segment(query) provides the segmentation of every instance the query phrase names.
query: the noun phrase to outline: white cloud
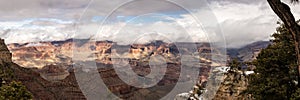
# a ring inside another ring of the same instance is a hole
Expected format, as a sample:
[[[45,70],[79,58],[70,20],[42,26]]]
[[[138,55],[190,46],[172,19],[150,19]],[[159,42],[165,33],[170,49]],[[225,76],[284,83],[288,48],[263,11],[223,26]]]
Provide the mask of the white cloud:
[[[167,41],[180,42],[199,42],[208,41],[207,37],[205,37],[205,33],[201,28],[201,26],[194,21],[192,20],[190,15],[182,15],[182,18],[171,18],[163,16],[165,19],[161,21],[146,23],[140,24],[142,23],[135,23],[135,21],[127,23],[123,22],[116,23],[110,24],[106,24],[101,27],[100,26],[100,25],[95,23],[83,24],[79,26],[79,30],[76,32],[79,33],[77,37],[91,36],[92,35],[96,36],[97,41],[98,40],[111,40],[122,43],[122,44],[126,44],[134,42],[140,38],[149,39],[144,41],[163,39]],[[85,34],[80,34],[85,32],[90,33],[94,33],[89,35]],[[156,35],[152,37],[146,37],[152,35]],[[104,30],[102,30],[98,28],[102,28]],[[170,21],[165,21],[165,20],[169,20]],[[138,20],[140,19],[135,19]]]
[[[228,3],[221,5],[219,5],[221,4],[216,2],[212,4],[212,8],[219,21],[220,24],[223,29],[223,30],[228,47],[239,47],[252,42],[264,40],[269,40],[271,34],[276,31],[275,30],[278,25],[275,23],[279,20],[270,8],[266,1],[262,1],[257,4],[253,5],[245,3]]]
[[[17,21],[10,21],[0,22],[0,28],[3,32],[0,34],[1,38],[5,38],[6,43],[23,43],[27,42],[46,41],[59,40],[63,40],[67,38],[72,38],[72,34],[74,33],[74,29],[73,25],[71,21],[66,21],[55,19],[27,19],[29,20]]]
[[[11,0],[0,3],[0,12],[7,12],[1,14],[0,27],[0,32],[5,33],[9,32],[9,34],[0,34],[1,37],[6,39],[7,43],[22,42],[61,40],[71,38],[75,35],[80,38],[87,38],[96,35],[99,40],[113,40],[123,42],[134,40],[136,37],[146,33],[163,33],[167,38],[178,41],[207,41],[211,38],[218,35],[217,30],[213,28],[207,27],[203,30],[199,24],[204,24],[202,23],[193,22],[193,17],[187,14],[180,15],[181,17],[176,18],[162,17],[166,20],[172,20],[170,21],[158,21],[150,23],[131,23],[117,22],[104,25],[103,33],[97,34],[100,24],[98,23],[89,22],[93,17],[106,15],[108,13],[118,6],[126,1],[117,0],[109,2],[98,0],[94,0],[90,7],[82,18],[82,22],[77,24],[79,30],[75,30],[75,26],[73,23],[82,13],[89,2],[89,0],[77,0],[70,2],[57,0],[45,1],[32,0],[20,1]],[[211,0],[209,3],[211,8],[223,30],[223,31],[228,47],[238,47],[255,41],[264,40],[268,40],[277,26],[275,22],[279,20],[270,8],[266,1],[258,0],[251,1],[247,0]],[[116,11],[112,16],[118,17],[116,16],[138,15],[147,12],[158,12],[163,13],[169,11],[175,11],[181,9],[171,4],[165,3],[160,4],[156,1],[148,1],[146,2],[136,2],[132,4],[126,5],[122,8]],[[290,4],[297,20],[300,18],[300,5],[294,5]],[[195,15],[200,16],[204,16],[205,11],[198,10]],[[152,6],[142,7],[146,4],[156,4],[156,6]],[[196,6],[201,4],[191,3],[185,5]],[[27,18],[33,18],[31,21],[23,20]],[[25,2],[32,2],[28,5],[24,5]],[[122,28],[119,35],[117,29]],[[174,0],[174,1],[183,2],[183,1]],[[204,18],[202,21],[210,18]],[[203,23],[207,25],[211,23]],[[4,31],[10,29],[10,31]],[[40,20],[33,19],[35,18]]]

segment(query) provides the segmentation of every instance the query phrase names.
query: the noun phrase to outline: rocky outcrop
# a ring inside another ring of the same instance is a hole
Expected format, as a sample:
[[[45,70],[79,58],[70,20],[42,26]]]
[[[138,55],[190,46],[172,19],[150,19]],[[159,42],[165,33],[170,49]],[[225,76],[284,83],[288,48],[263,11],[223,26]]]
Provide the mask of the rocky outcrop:
[[[33,95],[35,100],[69,100],[74,99],[78,100],[85,99],[84,95],[81,92],[76,82],[75,77],[73,72],[67,77],[63,80],[54,82],[48,81],[42,78],[39,73],[34,70],[36,69],[30,69],[21,67],[18,65],[12,62],[11,58],[11,54],[4,43],[4,40],[0,39],[1,55],[0,57],[1,61],[1,71],[6,73],[10,72],[10,75],[11,73],[13,77],[6,77],[5,80],[10,81],[18,81],[22,82],[22,84],[26,86],[26,87]]]
[[[49,81],[57,81],[65,79],[68,75],[69,75],[71,74],[67,71],[69,70],[64,69],[67,68],[62,65],[48,65],[44,67],[38,72],[40,72],[40,76],[45,79]]]
[[[47,65],[54,64],[58,62],[70,63],[70,59],[66,59],[69,58],[65,55],[72,55],[66,52],[59,52],[62,50],[58,50],[59,48],[54,45],[50,44],[52,43],[43,42],[41,43],[30,43],[20,44],[16,46],[16,44],[12,44],[8,45],[10,51],[12,52],[13,56],[12,58],[14,62],[22,66],[22,67],[31,68],[41,68]],[[64,55],[61,55],[62,54]]]
[[[246,73],[242,71],[238,70],[229,70],[228,73],[225,74],[224,80],[220,86],[213,100],[250,100],[248,99],[247,99],[247,95],[243,94],[242,92],[247,89],[248,83],[248,77]]]
[[[3,39],[0,39],[0,63],[2,64],[4,62],[11,62],[12,55],[6,46]]]

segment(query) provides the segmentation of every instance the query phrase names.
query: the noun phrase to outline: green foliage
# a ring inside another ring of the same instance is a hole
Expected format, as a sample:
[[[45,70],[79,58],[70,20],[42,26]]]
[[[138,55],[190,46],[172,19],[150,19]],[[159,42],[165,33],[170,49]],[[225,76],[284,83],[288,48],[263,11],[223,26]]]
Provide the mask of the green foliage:
[[[233,59],[230,63],[229,61],[230,70],[239,70],[242,64],[241,61],[240,63],[238,59]]]
[[[26,87],[19,82],[15,82],[14,73],[13,69],[11,68],[12,64],[11,63],[1,62],[0,65],[0,100],[29,100],[33,98],[32,94],[26,89]]]
[[[286,28],[282,25],[278,28],[277,27],[277,32],[272,35],[275,38],[272,40],[273,44],[262,50],[255,61],[251,63],[256,66],[255,72],[256,74],[250,76],[249,79],[249,85],[245,93],[251,94],[253,98],[261,100],[283,100],[296,98],[298,96],[295,96],[298,90],[296,85],[297,77],[296,61],[297,61],[295,53],[293,38]]]
[[[292,95],[292,96],[291,100],[300,100],[300,88],[298,88]]]
[[[8,81],[13,79],[14,77],[13,70],[10,68],[8,67],[12,66],[8,63],[2,62],[0,64],[0,76],[1,80],[3,80]]]
[[[0,99],[3,100],[27,100],[32,99],[32,94],[26,90],[25,86],[23,86],[20,82],[16,82],[14,81],[9,84],[5,85],[4,85],[0,87]]]

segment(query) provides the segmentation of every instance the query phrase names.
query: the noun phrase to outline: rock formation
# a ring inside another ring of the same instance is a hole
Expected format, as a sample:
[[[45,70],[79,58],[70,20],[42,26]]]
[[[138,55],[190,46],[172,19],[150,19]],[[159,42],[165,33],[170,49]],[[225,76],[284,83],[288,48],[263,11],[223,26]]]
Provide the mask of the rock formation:
[[[209,44],[207,43],[165,43],[161,41],[156,41],[146,44],[123,45],[119,45],[111,41],[81,42],[75,42],[72,40],[67,40],[65,41],[39,42],[39,43],[11,44],[7,45],[13,54],[13,61],[22,66],[28,68],[22,68],[15,64],[14,70],[18,80],[22,82],[33,94],[36,99],[86,99],[80,90],[75,78],[74,71],[80,71],[78,70],[72,70],[72,67],[61,68],[65,70],[64,71],[56,67],[63,65],[69,66],[73,64],[72,59],[74,51],[78,53],[89,53],[88,56],[83,56],[79,58],[75,58],[84,62],[87,61],[96,61],[99,74],[100,74],[106,83],[110,83],[108,87],[110,91],[124,99],[130,99],[134,97],[148,97],[146,98],[156,99],[166,93],[166,89],[160,87],[165,86],[172,86],[177,83],[180,71],[180,54],[189,54],[198,55],[199,62],[201,65],[201,74],[199,77],[200,80],[207,80],[208,74],[211,68],[217,66],[223,66],[211,58],[211,52],[219,52],[215,49],[210,49]],[[119,80],[113,71],[113,69],[106,69],[102,66],[110,66],[115,63],[123,64],[125,62],[129,62],[125,64],[130,64],[133,70],[139,75],[144,76],[151,72],[148,64],[150,56],[161,55],[166,61],[168,69],[164,78],[157,85],[161,88],[156,87],[149,89],[142,89],[134,88],[131,86],[126,85]],[[190,77],[183,75],[184,79],[180,81],[189,81]],[[88,67],[83,65],[82,71],[88,72]],[[159,90],[160,96],[157,95],[154,90]],[[26,69],[33,67],[40,68],[38,69]],[[67,69],[69,74],[64,74]],[[200,51],[201,54],[194,52]],[[2,56],[7,60],[6,56]],[[6,62],[11,62],[11,59]],[[142,99],[144,98],[137,98]]]
[[[3,39],[0,39],[0,63],[2,64],[4,62],[9,62],[10,64],[12,56],[12,55],[6,46]]]
[[[215,96],[213,100],[241,100],[245,99],[247,100],[247,96],[241,93],[247,89],[248,81],[248,76],[242,71],[236,70],[232,70],[225,74],[224,80],[218,90],[216,95]]]
[[[67,71],[69,70],[64,69],[67,68],[62,65],[46,65],[46,66],[42,68],[39,72],[40,72],[41,77],[49,81],[57,81],[65,79],[68,75],[69,75],[71,74]]]
[[[112,64],[111,57],[113,52],[114,53],[121,56],[122,58],[126,57],[132,59],[146,59],[152,55],[163,55],[167,61],[173,63],[177,60],[178,54],[191,54],[195,52],[201,52],[200,58],[201,57],[202,62],[211,62],[211,51],[215,49],[210,49],[210,48],[208,43],[166,43],[162,41],[154,41],[149,43],[143,44],[123,45],[119,45],[111,41],[95,41],[79,42],[82,40],[75,40],[70,39],[63,41],[54,41],[44,42],[30,43],[18,44],[16,43],[12,44],[8,44],[8,47],[12,54],[13,61],[23,67],[30,68],[38,68],[40,69],[47,65],[56,64],[65,64],[70,65],[72,64],[73,54],[76,53],[84,54],[84,55],[88,54],[88,56],[74,57],[77,59],[85,61],[89,60],[90,61],[94,60],[99,63]],[[82,43],[79,46],[78,43]]]
[[[40,74],[33,69],[23,68],[12,62],[11,58],[11,54],[4,43],[4,40],[0,39],[1,55],[0,57],[1,61],[1,66],[2,71],[7,72],[11,72],[11,73],[13,77],[8,78],[5,80],[11,81],[13,81],[11,80],[23,82],[21,83],[26,86],[26,87],[33,95],[35,100],[51,100],[74,99],[78,100],[85,99],[84,95],[83,95],[78,87],[78,86],[75,79],[74,73],[73,73],[63,80],[55,82],[48,81],[42,78],[41,78]]]

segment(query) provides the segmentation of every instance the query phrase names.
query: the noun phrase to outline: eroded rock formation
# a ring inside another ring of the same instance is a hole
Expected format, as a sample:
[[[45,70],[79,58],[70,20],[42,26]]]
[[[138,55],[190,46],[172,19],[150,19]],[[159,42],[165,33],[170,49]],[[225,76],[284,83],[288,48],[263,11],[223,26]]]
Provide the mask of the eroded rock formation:
[[[33,95],[35,100],[55,100],[70,99],[68,100],[74,99],[78,100],[85,99],[84,95],[83,95],[78,87],[78,86],[75,79],[74,73],[73,73],[63,80],[55,82],[48,81],[42,78],[41,78],[40,74],[33,69],[24,68],[12,62],[11,58],[11,54],[4,43],[4,40],[0,40],[1,57],[0,55],[1,63],[2,71],[7,72],[11,72],[11,73],[13,77],[11,77],[5,80],[11,81],[10,80],[18,81],[22,82],[22,84],[26,86],[26,87]]]

